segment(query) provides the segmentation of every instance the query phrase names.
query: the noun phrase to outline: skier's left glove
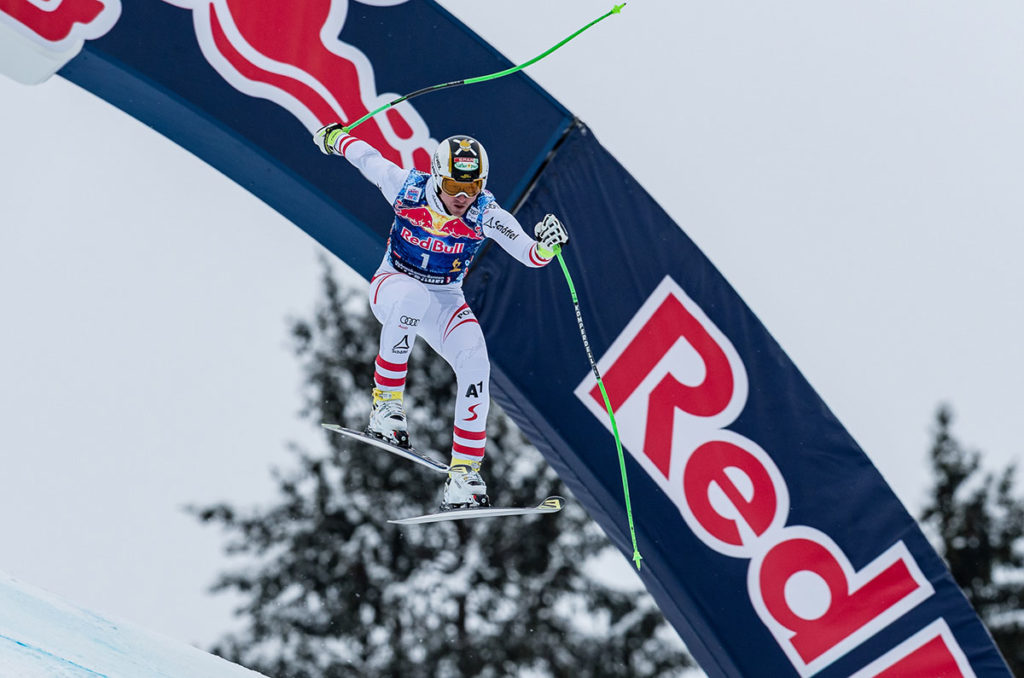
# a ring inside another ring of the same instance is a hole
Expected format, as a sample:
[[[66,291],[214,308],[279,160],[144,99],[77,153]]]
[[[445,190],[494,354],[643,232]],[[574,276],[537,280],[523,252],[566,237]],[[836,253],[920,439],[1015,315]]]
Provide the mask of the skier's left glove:
[[[535,235],[538,242],[538,251],[541,256],[547,259],[553,258],[560,250],[561,246],[566,244],[569,240],[566,228],[553,214],[547,214],[535,227]]]
[[[329,155],[338,154],[335,145],[338,138],[346,134],[341,123],[333,123],[322,127],[315,132],[313,140],[322,153]]]

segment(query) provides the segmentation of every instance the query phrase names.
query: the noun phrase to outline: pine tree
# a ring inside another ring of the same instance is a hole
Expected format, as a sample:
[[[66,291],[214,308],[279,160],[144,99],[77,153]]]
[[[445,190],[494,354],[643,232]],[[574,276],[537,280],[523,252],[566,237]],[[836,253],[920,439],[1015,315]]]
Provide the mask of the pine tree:
[[[936,534],[936,547],[947,563],[955,580],[990,631],[1014,675],[1024,676],[1024,498],[1014,496],[1016,466],[1011,464],[998,476],[988,473],[981,476],[980,453],[966,450],[951,432],[953,414],[946,405],[938,409],[934,443],[930,453],[935,480],[931,499],[922,511],[919,521]]]
[[[693,664],[647,593],[608,587],[588,575],[588,562],[612,546],[500,408],[492,405],[488,428],[488,453],[484,469],[495,505],[512,505],[556,494],[569,498],[568,506],[556,516],[464,521],[413,527],[389,525],[386,518],[436,511],[444,476],[325,431],[326,454],[315,454],[293,447],[297,468],[275,474],[280,494],[276,505],[241,511],[226,504],[190,509],[200,520],[221,525],[230,536],[225,550],[245,564],[220,576],[213,590],[238,592],[246,601],[238,612],[246,624],[243,631],[225,637],[212,651],[275,678],[324,678],[390,676],[543,676],[674,676]],[[368,416],[379,327],[359,294],[341,289],[324,263],[324,296],[311,321],[294,321],[292,331],[307,390],[303,416],[318,428],[321,421],[360,427]],[[410,358],[405,399],[414,446],[447,460],[455,393],[452,369],[420,341]]]

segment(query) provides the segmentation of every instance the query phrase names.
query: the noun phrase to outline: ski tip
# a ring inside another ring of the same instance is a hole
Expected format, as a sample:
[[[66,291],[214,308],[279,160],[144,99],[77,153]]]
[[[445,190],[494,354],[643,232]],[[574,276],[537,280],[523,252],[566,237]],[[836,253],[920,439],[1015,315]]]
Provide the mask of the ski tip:
[[[552,496],[547,498],[537,506],[538,509],[552,512],[560,511],[565,505],[566,501],[563,497],[557,496]]]
[[[321,426],[325,429],[337,433],[348,435],[357,435],[361,433],[358,431],[353,431],[342,426],[338,424],[325,423],[321,423]]]

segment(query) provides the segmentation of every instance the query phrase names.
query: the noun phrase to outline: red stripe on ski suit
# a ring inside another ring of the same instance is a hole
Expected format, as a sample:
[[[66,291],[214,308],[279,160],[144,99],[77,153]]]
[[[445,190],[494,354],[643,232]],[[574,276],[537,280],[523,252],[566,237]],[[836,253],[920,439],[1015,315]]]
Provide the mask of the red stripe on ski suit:
[[[472,432],[463,429],[457,426],[454,427],[454,432],[456,436],[469,440],[482,440],[486,439],[486,431]]]
[[[458,443],[453,443],[452,451],[464,457],[479,458],[484,458],[484,448],[473,448],[467,447]]]
[[[375,373],[375,382],[380,386],[395,388],[403,387],[405,383],[406,379],[404,376],[401,378],[392,378],[383,376],[379,373]]]
[[[394,363],[384,360],[379,354],[376,360],[376,365],[383,369],[394,372],[407,372],[407,363]]]

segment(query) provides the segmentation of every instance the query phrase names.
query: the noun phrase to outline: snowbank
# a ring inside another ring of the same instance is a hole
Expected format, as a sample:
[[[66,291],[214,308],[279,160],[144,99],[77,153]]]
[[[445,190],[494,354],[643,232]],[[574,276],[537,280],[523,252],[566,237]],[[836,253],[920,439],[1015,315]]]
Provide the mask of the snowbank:
[[[69,604],[52,595],[24,584],[0,571],[0,678],[262,678],[258,674],[187,645],[120,622],[115,622]]]

